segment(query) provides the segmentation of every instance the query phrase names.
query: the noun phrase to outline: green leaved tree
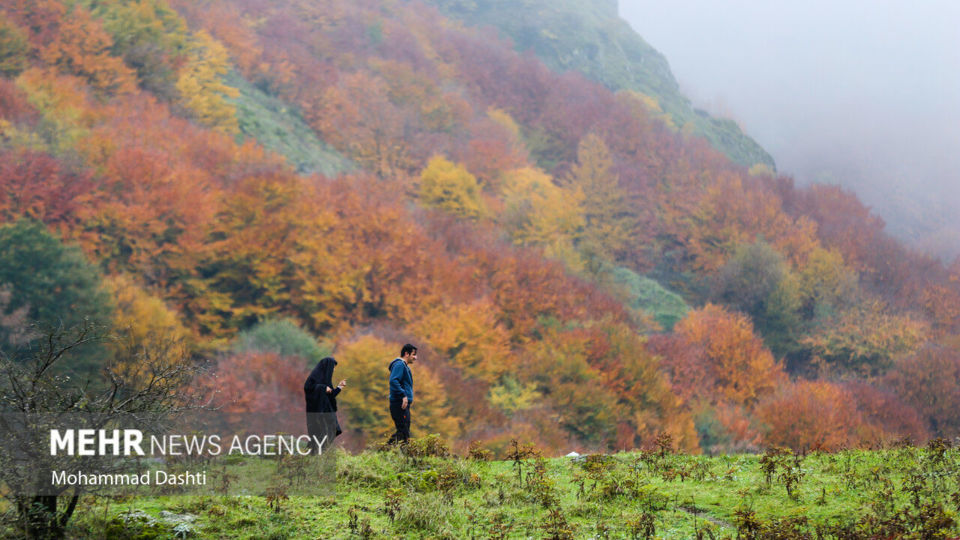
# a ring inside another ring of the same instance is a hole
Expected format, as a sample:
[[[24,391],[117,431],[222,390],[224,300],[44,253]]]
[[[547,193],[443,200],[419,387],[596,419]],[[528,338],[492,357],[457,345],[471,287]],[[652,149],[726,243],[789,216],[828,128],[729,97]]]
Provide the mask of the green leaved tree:
[[[88,261],[79,248],[65,245],[41,224],[26,220],[21,220],[15,223],[0,226],[0,286],[10,292],[4,315],[26,309],[26,319],[33,322],[41,330],[54,327],[73,328],[90,323],[103,327],[110,323],[113,309],[109,294],[103,289],[101,272]],[[88,373],[102,360],[105,352],[101,344],[91,343],[78,350],[71,365],[66,367],[77,373]],[[8,351],[17,345],[5,339],[0,346]]]

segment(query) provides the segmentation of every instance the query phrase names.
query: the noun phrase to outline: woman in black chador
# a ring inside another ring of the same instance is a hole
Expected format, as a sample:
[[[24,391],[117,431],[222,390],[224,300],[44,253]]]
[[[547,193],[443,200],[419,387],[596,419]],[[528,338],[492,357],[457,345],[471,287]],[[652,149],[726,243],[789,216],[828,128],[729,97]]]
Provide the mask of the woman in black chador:
[[[304,384],[307,419],[308,434],[318,441],[322,441],[324,436],[327,436],[326,444],[331,444],[334,438],[342,433],[336,415],[337,408],[336,397],[346,384],[346,380],[341,380],[335,388],[332,382],[334,368],[337,363],[333,357],[326,357],[321,360],[309,375]]]

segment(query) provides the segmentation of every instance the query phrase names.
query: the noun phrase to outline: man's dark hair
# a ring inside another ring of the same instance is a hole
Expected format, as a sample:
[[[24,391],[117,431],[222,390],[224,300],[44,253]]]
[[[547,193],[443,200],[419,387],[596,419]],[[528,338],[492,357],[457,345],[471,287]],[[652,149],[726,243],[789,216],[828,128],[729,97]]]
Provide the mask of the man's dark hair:
[[[400,353],[400,357],[404,357],[405,356],[409,353],[416,352],[418,348],[413,345],[408,343],[403,346]]]

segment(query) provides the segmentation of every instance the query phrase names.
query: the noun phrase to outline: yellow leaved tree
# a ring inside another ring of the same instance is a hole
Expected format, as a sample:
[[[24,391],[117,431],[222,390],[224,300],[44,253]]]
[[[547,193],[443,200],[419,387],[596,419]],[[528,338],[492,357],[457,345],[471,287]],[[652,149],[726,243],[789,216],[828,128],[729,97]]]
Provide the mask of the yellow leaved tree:
[[[461,217],[472,218],[481,217],[486,212],[477,180],[463,165],[453,163],[442,156],[435,156],[429,162],[427,166],[421,173],[419,191],[419,196],[424,205],[441,209]]]
[[[230,70],[228,53],[224,46],[201,29],[190,39],[187,55],[188,59],[180,72],[176,85],[180,95],[180,104],[192,113],[200,123],[226,133],[235,135],[239,130],[235,107],[227,101],[228,97],[233,98],[239,95],[238,90],[224,83],[221,78]]]
[[[823,320],[817,329],[801,341],[812,353],[815,361],[828,371],[851,371],[865,375],[873,375],[881,373],[892,367],[896,358],[915,353],[931,335],[929,322],[912,315],[894,313],[881,301],[868,299]]]
[[[803,305],[804,315],[809,318],[828,316],[852,304],[856,298],[859,286],[857,273],[846,264],[841,253],[834,249],[827,249],[817,246],[811,252],[798,275],[799,292]]]
[[[488,382],[492,382],[511,369],[510,359],[509,334],[496,319],[494,306],[487,300],[481,300],[473,303],[450,306],[439,306],[425,315],[413,328],[435,351],[446,356],[468,375],[476,377]]]
[[[16,84],[28,96],[28,100],[42,116],[42,121],[50,127],[44,131],[36,130],[36,137],[21,133],[16,135],[5,131],[4,135],[14,140],[21,139],[26,144],[39,150],[45,150],[55,154],[62,154],[75,150],[80,143],[89,138],[91,126],[98,120],[96,114],[92,112],[85,94],[83,81],[76,76],[60,75],[51,70],[39,68],[29,68],[17,77]]]
[[[517,143],[522,139],[519,125],[510,114],[503,110],[494,107],[490,107],[487,112],[487,117],[502,127],[505,128]]]
[[[635,241],[634,230],[638,220],[627,195],[620,187],[618,178],[613,169],[613,162],[608,147],[600,137],[594,134],[588,134],[579,143],[577,161],[563,181],[568,190],[580,189],[583,193],[582,208],[584,227],[579,244],[580,250],[588,259],[601,258],[609,260],[622,259],[628,255]]]
[[[180,361],[193,345],[192,335],[180,322],[178,314],[172,310],[158,297],[151,294],[127,275],[117,275],[106,279],[106,285],[112,294],[116,307],[114,312],[113,329],[114,339],[108,342],[109,349],[119,361],[119,370],[132,374],[140,372],[148,363],[158,361],[162,364]]]
[[[581,234],[585,223],[582,206],[584,197],[580,188],[565,189],[555,184],[551,176],[538,169],[526,167],[505,173],[503,180],[503,195],[505,211],[501,219],[516,244],[543,247],[547,255],[562,260],[575,270],[582,269],[583,263],[573,246]]]

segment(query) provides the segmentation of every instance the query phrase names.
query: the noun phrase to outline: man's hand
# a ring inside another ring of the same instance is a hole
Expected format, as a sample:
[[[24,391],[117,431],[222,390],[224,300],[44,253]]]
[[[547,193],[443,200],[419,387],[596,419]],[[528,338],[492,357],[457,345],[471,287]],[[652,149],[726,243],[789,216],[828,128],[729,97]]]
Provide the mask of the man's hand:
[[[406,410],[408,406],[408,398],[405,396],[402,401],[401,408],[404,410]]]

